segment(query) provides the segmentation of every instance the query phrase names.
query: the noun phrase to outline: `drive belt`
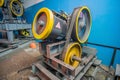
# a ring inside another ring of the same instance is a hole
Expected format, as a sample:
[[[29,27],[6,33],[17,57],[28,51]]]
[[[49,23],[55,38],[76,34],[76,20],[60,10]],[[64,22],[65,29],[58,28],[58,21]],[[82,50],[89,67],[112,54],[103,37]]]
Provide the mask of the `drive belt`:
[[[75,8],[71,16],[70,17],[70,22],[68,24],[69,28],[67,33],[66,36],[66,40],[65,45],[62,52],[62,60],[64,60],[66,49],[67,51],[67,47],[70,42],[71,36],[72,31],[76,20],[77,14],[79,10],[81,7],[77,7],[79,8]]]

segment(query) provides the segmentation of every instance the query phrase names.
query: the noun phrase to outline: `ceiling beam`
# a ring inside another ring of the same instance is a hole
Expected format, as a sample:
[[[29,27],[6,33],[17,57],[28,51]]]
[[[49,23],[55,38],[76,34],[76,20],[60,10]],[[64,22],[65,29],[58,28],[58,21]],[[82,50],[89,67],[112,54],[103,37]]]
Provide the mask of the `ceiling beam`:
[[[39,3],[45,1],[43,0],[23,0],[23,4],[24,8],[27,8]]]

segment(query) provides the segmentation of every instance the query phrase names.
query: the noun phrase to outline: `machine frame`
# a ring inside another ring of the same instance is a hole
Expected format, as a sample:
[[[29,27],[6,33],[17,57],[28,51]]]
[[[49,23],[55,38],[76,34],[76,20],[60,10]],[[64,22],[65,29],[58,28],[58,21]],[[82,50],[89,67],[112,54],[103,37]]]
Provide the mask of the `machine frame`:
[[[70,64],[67,64],[60,59],[61,52],[63,48],[60,47],[61,45],[65,45],[65,41],[60,41],[62,42],[52,43],[50,44],[45,42],[41,43],[39,43],[39,47],[40,53],[42,53],[43,58],[42,60],[38,62],[33,64],[32,69],[33,69],[32,71],[38,76],[42,79],[43,78],[47,79],[48,80],[54,79],[54,76],[57,76],[56,78],[59,77],[59,78],[55,80],[58,80],[64,78],[68,80],[73,80],[73,79],[77,80],[79,78],[80,80],[83,76],[92,65],[95,61],[96,60],[96,56],[95,56],[97,51],[96,50],[96,49],[85,46],[82,48],[83,50],[82,60],[80,64],[77,68],[73,68],[75,67],[68,65]],[[43,71],[43,68],[44,68],[46,72]],[[56,70],[54,71],[50,70],[52,69]],[[48,66],[52,68],[51,69],[49,68],[48,67]],[[49,72],[51,73],[47,73],[47,71]],[[47,77],[45,76],[48,75]],[[56,47],[57,45],[58,47]],[[41,66],[42,68],[40,68]],[[82,75],[81,73],[82,71]],[[53,76],[51,76],[52,74]]]

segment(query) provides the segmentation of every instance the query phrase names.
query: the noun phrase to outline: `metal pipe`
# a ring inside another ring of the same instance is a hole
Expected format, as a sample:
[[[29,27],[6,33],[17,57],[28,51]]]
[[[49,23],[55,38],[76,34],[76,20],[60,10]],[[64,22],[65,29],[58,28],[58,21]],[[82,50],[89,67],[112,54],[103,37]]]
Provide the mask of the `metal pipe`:
[[[116,49],[120,50],[120,48],[119,47],[111,46],[100,44],[89,42],[87,42],[87,44],[99,46],[110,48]]]

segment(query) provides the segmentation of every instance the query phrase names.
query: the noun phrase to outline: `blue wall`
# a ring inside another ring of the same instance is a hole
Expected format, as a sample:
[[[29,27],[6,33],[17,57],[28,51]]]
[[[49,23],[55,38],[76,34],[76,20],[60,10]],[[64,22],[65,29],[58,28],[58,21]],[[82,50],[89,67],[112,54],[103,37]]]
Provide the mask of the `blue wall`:
[[[51,9],[56,11],[63,10],[67,12],[68,13],[72,13],[73,9],[76,7],[85,5],[89,7],[91,11],[92,19],[92,27],[90,36],[88,41],[90,42],[102,44],[112,46],[119,47],[120,49],[120,11],[119,7],[120,3],[120,0],[88,0],[46,0],[42,2],[27,9],[26,10],[25,14],[28,22],[31,23],[32,23],[35,14],[40,8],[45,7],[47,7]],[[97,48],[98,52],[97,54],[98,58],[102,60],[103,61],[102,63],[106,65],[110,65],[111,58],[113,54],[113,49],[106,48],[97,46],[93,46],[93,47]],[[116,63],[119,63],[120,65],[120,51],[117,51],[117,54],[115,59],[114,66],[115,68]],[[93,45],[89,45],[91,46]]]

